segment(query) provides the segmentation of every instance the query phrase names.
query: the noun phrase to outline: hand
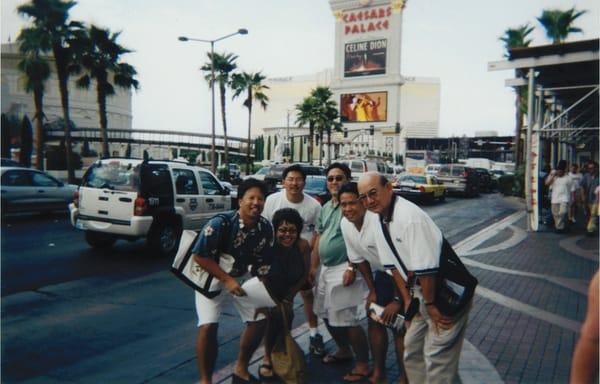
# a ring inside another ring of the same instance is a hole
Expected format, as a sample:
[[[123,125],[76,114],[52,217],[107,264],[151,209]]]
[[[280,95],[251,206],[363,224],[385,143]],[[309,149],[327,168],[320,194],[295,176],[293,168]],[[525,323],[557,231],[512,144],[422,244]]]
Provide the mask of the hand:
[[[255,310],[254,319],[255,321],[259,315],[259,314],[263,314],[266,318],[269,318],[270,316],[270,312],[268,307],[261,307],[263,308],[258,308]]]
[[[343,286],[348,286],[352,284],[354,282],[355,278],[355,271],[353,270],[346,270],[343,275]]]
[[[311,267],[308,274],[308,281],[312,287],[313,285],[314,287],[316,276],[317,268],[313,267]]]
[[[385,306],[384,310],[381,316],[381,318],[384,322],[384,323],[388,324],[392,323],[396,314],[399,313],[402,308],[401,304],[397,301],[393,301],[391,302]]]
[[[246,296],[246,295],[245,291],[241,288],[240,284],[234,278],[230,277],[224,281],[224,285],[227,290],[231,295],[236,296]]]
[[[368,313],[371,303],[376,303],[377,299],[376,293],[373,289],[373,291],[369,291],[368,295],[366,299],[366,309]]]
[[[443,315],[439,311],[435,305],[429,305],[425,307],[433,323],[436,334],[439,333],[439,329],[446,330],[451,328],[453,324],[452,323],[452,318]]]

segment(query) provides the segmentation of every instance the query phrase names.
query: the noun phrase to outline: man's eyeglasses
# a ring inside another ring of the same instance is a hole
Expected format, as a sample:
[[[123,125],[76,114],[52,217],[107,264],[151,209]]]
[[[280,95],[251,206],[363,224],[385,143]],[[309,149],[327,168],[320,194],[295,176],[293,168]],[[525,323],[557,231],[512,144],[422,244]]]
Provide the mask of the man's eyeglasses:
[[[368,198],[371,199],[376,199],[378,196],[378,190],[375,188],[374,188],[370,190],[365,194],[360,194],[359,196],[359,200],[364,201]]]
[[[345,177],[341,175],[338,175],[334,176],[328,176],[327,179],[328,182],[333,182],[335,181],[340,182],[345,180]]]

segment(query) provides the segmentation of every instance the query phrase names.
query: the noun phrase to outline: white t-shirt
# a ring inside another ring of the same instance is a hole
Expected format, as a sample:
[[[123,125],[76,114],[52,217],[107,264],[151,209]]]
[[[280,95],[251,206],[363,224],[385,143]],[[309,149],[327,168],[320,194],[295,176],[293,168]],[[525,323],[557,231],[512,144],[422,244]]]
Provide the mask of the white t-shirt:
[[[443,236],[440,230],[430,217],[421,209],[414,204],[399,196],[394,196],[392,203],[393,209],[389,226],[390,237],[395,249],[408,271],[412,271],[417,276],[436,272],[439,267],[439,263],[443,240]],[[380,258],[385,269],[396,268],[404,279],[408,279],[403,269],[387,242],[379,222],[374,234]]]
[[[385,270],[379,256],[375,239],[375,232],[380,228],[379,220],[379,216],[373,212],[367,211],[363,220],[363,224],[360,231],[356,227],[353,223],[343,217],[340,224],[342,233],[346,246],[348,258],[352,263],[358,264],[365,261],[369,262],[372,272]]]
[[[274,213],[278,210],[284,208],[292,208],[298,211],[304,222],[303,231],[302,229],[301,237],[309,242],[309,244],[312,244],[312,239],[316,230],[317,222],[321,209],[321,205],[313,198],[305,192],[303,200],[299,203],[293,203],[288,200],[286,195],[286,191],[282,189],[282,191],[269,195],[266,200],[262,215],[271,223]]]
[[[572,191],[578,191],[580,188],[580,183],[582,179],[583,175],[580,173],[573,173],[571,172],[567,175],[571,178],[572,184]]]
[[[565,175],[561,177],[554,177],[554,180],[551,185],[551,204],[569,203],[571,195],[572,187],[572,180],[569,176]]]

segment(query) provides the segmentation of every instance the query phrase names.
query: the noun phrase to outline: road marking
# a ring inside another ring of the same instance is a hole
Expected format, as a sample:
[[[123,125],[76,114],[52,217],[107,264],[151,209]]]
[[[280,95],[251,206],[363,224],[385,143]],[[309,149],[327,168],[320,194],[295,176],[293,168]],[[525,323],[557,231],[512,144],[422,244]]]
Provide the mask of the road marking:
[[[519,211],[511,215],[510,215],[494,224],[493,224],[470,236],[454,245],[453,247],[456,252],[460,254],[473,250],[479,245],[496,235],[501,231],[526,215],[525,211]]]
[[[566,238],[560,241],[559,244],[560,247],[577,256],[593,261],[598,261],[599,256],[598,251],[584,249],[578,246],[577,242],[586,236],[582,235],[580,236],[574,236]]]
[[[527,232],[513,225],[509,225],[508,227],[512,232],[512,236],[508,239],[498,244],[491,246],[483,248],[478,248],[470,250],[460,252],[460,256],[468,256],[496,252],[511,248],[517,245],[521,242],[527,238]]]

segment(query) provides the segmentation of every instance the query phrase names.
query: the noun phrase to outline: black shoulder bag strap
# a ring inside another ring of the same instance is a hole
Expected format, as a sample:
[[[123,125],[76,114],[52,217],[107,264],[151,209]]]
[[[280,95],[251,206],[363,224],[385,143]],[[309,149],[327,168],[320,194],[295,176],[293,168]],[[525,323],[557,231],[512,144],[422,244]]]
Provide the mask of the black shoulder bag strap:
[[[407,287],[411,292],[412,296],[412,288],[414,284],[414,277],[412,273],[408,271],[405,265],[401,259],[393,243],[387,226],[380,219],[380,224],[386,241],[389,247],[393,253],[396,259],[400,265],[404,273],[407,278]]]

